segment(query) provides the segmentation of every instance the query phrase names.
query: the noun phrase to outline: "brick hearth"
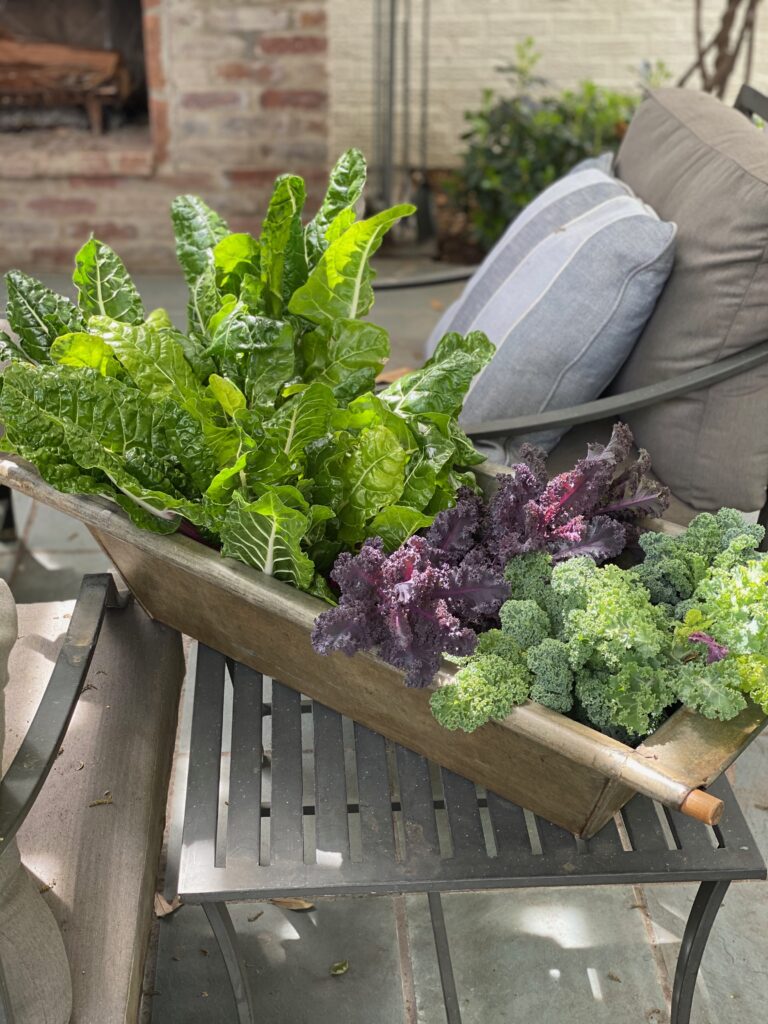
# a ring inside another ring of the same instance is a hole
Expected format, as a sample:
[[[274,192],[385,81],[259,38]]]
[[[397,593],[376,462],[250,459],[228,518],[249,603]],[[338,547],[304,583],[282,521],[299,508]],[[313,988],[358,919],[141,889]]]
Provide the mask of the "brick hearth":
[[[289,169],[306,177],[312,205],[321,191],[328,164],[326,0],[143,0],[144,45],[149,92],[150,129],[118,129],[99,138],[70,128],[51,133],[27,132],[0,135],[0,209],[2,213],[0,264],[33,271],[70,268],[74,251],[91,231],[117,249],[134,271],[171,269],[175,263],[167,207],[177,193],[188,191],[200,194],[226,217],[234,230],[256,230],[276,175]]]

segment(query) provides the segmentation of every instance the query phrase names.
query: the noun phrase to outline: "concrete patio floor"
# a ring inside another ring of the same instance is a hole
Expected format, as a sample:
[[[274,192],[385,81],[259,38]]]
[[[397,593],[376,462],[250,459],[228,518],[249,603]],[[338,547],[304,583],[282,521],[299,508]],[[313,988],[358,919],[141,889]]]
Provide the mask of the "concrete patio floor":
[[[695,886],[658,886],[536,890],[444,896],[444,907],[464,1024],[562,1023],[663,1024],[667,1021],[671,982],[679,943]],[[292,913],[267,904],[239,904],[232,907],[256,998],[258,1020],[280,1024],[445,1024],[436,960],[425,896],[318,900],[314,910]],[[765,1020],[768,1003],[768,883],[734,883],[715,925],[704,960],[692,1016],[692,1024],[756,1024]],[[201,909],[186,905],[158,923],[156,970],[148,975],[143,1024],[225,1024],[234,1020],[234,1005],[222,961]],[[109,563],[80,524],[17,496],[14,500],[20,541],[0,550],[0,575],[9,580],[18,602],[74,598],[82,573],[105,570]],[[393,332],[393,366],[415,362],[434,320],[460,289],[456,286],[381,295],[374,318]],[[762,734],[735,767],[734,788],[763,852],[768,854],[768,735]],[[179,279],[137,277],[148,306],[163,305],[183,324],[184,290]],[[178,826],[190,715],[189,700],[184,701],[170,826]],[[347,974],[332,978],[328,968],[340,959],[350,962]],[[47,276],[45,283],[64,291],[65,277]]]

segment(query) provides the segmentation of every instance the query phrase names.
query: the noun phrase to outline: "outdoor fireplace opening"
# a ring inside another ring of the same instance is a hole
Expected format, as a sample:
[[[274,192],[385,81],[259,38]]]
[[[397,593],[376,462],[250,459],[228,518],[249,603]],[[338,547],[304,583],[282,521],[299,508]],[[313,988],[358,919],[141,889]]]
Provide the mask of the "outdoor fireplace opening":
[[[55,132],[61,142],[65,135],[79,136],[82,144],[82,133],[105,137],[128,130],[146,129],[148,123],[147,92],[142,27],[142,0],[8,0],[0,0],[0,133]]]

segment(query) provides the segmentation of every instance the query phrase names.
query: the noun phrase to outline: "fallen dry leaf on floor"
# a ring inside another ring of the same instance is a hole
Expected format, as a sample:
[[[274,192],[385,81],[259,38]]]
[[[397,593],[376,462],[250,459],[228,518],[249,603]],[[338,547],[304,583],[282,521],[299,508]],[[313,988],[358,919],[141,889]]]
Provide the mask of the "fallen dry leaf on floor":
[[[78,766],[73,770],[77,772],[83,770],[85,766],[84,762],[80,761],[79,763],[78,761]]]
[[[39,887],[39,893],[43,894],[51,890],[57,884],[55,879],[50,882]]]
[[[90,802],[88,806],[91,808],[99,806],[108,805],[114,804],[111,793],[112,792],[106,791],[103,797],[94,801]]]
[[[619,976],[612,972],[608,972],[607,977],[611,980],[617,983],[622,983]]]
[[[178,896],[175,896],[172,902],[167,901],[162,893],[156,892],[154,896],[154,912],[156,917],[161,918],[168,916],[177,910],[182,904]]]
[[[331,976],[339,976],[345,974],[349,969],[349,963],[346,959],[335,963],[331,965],[330,970]]]
[[[314,904],[306,900],[299,898],[289,897],[291,898],[275,898],[268,901],[279,908],[295,911],[308,911],[316,909]]]
[[[264,914],[264,910],[256,912],[256,914],[247,918],[248,922],[252,923],[259,919]]]
[[[445,309],[445,304],[441,300],[433,298],[430,302],[431,308],[436,311],[441,311]]]

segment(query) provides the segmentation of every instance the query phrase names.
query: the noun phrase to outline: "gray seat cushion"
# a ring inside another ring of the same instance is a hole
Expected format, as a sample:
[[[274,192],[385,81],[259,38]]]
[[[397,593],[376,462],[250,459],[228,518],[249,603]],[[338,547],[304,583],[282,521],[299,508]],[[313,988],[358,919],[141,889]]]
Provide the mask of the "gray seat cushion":
[[[694,90],[668,89],[655,91],[639,108],[624,139],[616,161],[616,173],[663,217],[678,223],[676,266],[654,313],[613,386],[621,393],[687,372],[753,346],[768,338],[768,137],[741,114],[708,95]],[[698,509],[713,509],[726,504],[749,512],[764,505],[768,472],[768,366],[711,387],[625,416],[639,444],[648,449],[659,477],[683,500]]]
[[[585,169],[564,177],[539,196],[515,220],[470,281],[462,297],[445,313],[427,344],[430,353],[444,332],[483,330],[498,349],[493,361],[475,380],[465,402],[462,422],[473,423],[555,409],[599,397],[625,360],[654,307],[674,260],[675,224],[664,223],[623,184],[598,169]],[[513,461],[520,437],[510,443],[496,442],[483,448],[493,461]],[[548,449],[556,444],[563,431],[557,429],[528,439]]]

